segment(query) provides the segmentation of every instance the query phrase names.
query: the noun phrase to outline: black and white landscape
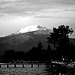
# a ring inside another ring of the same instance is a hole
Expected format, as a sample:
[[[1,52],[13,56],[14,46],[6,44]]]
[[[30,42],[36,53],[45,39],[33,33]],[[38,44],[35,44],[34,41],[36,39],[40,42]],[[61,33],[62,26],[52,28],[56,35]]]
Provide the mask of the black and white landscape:
[[[75,39],[73,38],[69,38],[69,35],[73,33],[73,29],[68,26],[61,25],[56,28],[51,29],[44,27],[40,25],[31,25],[27,27],[26,27],[22,29],[21,29],[15,33],[12,34],[7,36],[3,37],[0,38],[0,62],[2,63],[6,63],[4,64],[0,64],[1,68],[4,68],[0,70],[3,72],[3,71],[6,67],[8,71],[8,74],[11,74],[14,67],[14,71],[15,75],[17,70],[18,71],[19,70],[15,68],[20,68],[20,71],[18,72],[19,74],[22,70],[22,73],[25,73],[26,70],[22,68],[27,68],[29,70],[31,70],[31,71],[33,74],[35,69],[32,71],[33,68],[39,69],[40,70],[41,68],[43,69],[39,72],[38,73],[44,72],[44,74],[49,74],[50,72],[59,74],[68,74],[69,71],[71,74],[74,73],[74,65],[75,57],[74,59],[75,54],[74,56],[75,44],[74,44]],[[9,73],[9,68],[12,68],[11,73]],[[49,70],[49,71],[45,69],[46,68],[50,69]],[[39,66],[43,66],[43,67],[40,68]],[[28,64],[29,65],[29,69],[28,68]],[[38,70],[35,71],[35,72],[36,73]],[[42,71],[45,70],[46,72]],[[52,66],[55,65],[54,67]],[[6,69],[5,72],[6,74]],[[73,69],[73,73],[72,71]],[[28,73],[30,74],[32,73]]]
[[[75,0],[0,0],[0,75],[75,75],[75,31]]]

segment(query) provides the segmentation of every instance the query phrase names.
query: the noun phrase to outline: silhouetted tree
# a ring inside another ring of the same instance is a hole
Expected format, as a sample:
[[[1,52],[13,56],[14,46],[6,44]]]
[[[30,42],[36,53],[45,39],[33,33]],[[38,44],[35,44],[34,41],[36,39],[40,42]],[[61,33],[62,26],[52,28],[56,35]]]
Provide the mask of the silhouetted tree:
[[[30,50],[26,55],[28,56],[26,56],[27,58],[26,59],[31,61],[35,61],[39,59],[38,58],[39,53],[36,47],[34,47],[31,49]]]
[[[46,39],[48,39],[48,43],[52,43],[54,45],[54,49],[56,49],[56,47],[59,35],[59,30],[55,28],[53,28],[53,32],[51,32],[49,37]]]
[[[19,60],[24,60],[24,54],[25,56],[24,52],[20,51],[17,51],[15,57],[15,59],[21,61]]]
[[[17,60],[20,61],[25,59],[25,53],[21,51],[14,52],[16,51],[13,50],[9,50],[5,51],[5,53],[3,55],[3,62],[6,62],[4,63],[8,62],[7,63],[10,62],[16,61],[17,63]]]
[[[54,45],[54,49],[56,49],[58,47],[62,47],[63,49],[64,45],[65,47],[68,42],[69,44],[69,34],[72,34],[73,33],[73,29],[71,28],[69,28],[69,26],[60,25],[62,26],[58,26],[58,28],[53,28],[53,32],[51,32],[49,37],[46,39],[48,39],[48,43],[52,43]]]
[[[64,53],[63,51],[64,55],[65,57],[66,55],[67,61],[74,60],[75,60],[75,45],[74,47],[72,43],[70,44],[68,44],[64,49]]]
[[[53,53],[52,55],[52,50],[50,45],[48,44],[46,56],[47,56],[47,60],[51,60]]]
[[[58,28],[53,28],[53,32],[51,32],[49,37],[46,39],[48,39],[48,43],[52,43],[54,46],[54,50],[59,50],[57,52],[58,52],[57,54],[56,53],[54,54],[57,55],[58,55],[58,54],[59,53],[60,56],[60,54],[63,55],[64,55],[64,51],[67,46],[69,46],[70,42],[69,41],[69,35],[73,33],[73,29],[68,26],[60,25],[62,26],[58,26]],[[61,50],[61,51],[60,52],[60,50]]]
[[[34,47],[31,49],[30,50],[27,54],[28,54],[28,59],[30,60],[37,61],[41,61],[42,59],[43,48],[42,50],[43,47],[42,44],[39,40],[38,46],[37,44],[37,47]]]
[[[47,53],[45,49],[43,49],[43,46],[41,42],[39,41],[37,48],[38,52],[37,51],[38,55],[39,53],[38,58],[41,62],[42,61],[46,60],[46,55],[47,57],[46,53]]]
[[[52,50],[50,45],[48,43],[47,50],[49,52]]]
[[[69,35],[73,33],[73,29],[68,26],[60,25],[62,26],[58,26],[59,31],[59,35],[58,46],[60,47],[64,47],[68,44],[70,43],[69,40]]]
[[[40,49],[40,52],[43,48],[42,44],[39,40],[38,46],[37,47],[39,51]]]
[[[3,62],[12,62],[13,60],[14,58],[15,60],[15,51],[13,50],[9,50],[5,51],[5,52],[3,56]]]

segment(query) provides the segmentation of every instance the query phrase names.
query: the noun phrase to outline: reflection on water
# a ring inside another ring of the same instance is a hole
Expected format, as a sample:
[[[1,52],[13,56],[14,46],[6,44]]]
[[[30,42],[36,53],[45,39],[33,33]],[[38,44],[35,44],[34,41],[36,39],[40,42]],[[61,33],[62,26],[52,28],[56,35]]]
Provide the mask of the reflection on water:
[[[31,67],[28,65],[27,64],[25,68],[0,68],[0,75],[61,75],[61,73],[60,73],[55,74],[57,73],[53,74],[53,69],[52,69],[50,64],[41,64],[37,65],[39,64],[34,64],[33,67]],[[69,74],[65,74],[63,75],[67,75]],[[73,75],[75,74],[71,74],[69,75]],[[57,68],[56,69],[57,71]]]

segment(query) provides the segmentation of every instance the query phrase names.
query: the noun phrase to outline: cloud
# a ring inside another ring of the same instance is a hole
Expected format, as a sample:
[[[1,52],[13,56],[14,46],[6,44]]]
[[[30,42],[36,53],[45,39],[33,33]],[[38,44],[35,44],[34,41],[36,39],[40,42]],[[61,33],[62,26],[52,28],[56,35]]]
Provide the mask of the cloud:
[[[35,18],[63,18],[67,19],[68,18],[75,19],[75,11],[71,9],[67,10],[69,9],[66,10],[66,8],[64,9],[65,8],[61,9],[46,9],[42,11],[40,11],[36,16],[35,14]]]
[[[35,16],[35,18],[62,18],[69,19],[67,18],[71,19],[75,19],[75,17],[70,17],[66,16],[68,17],[56,16]]]
[[[22,1],[20,0],[0,0],[0,2],[9,2],[18,1]]]
[[[19,0],[4,0],[7,1],[21,1]]]
[[[50,9],[52,10],[48,12],[60,12],[60,11],[63,7],[64,10],[62,11],[65,11],[74,10],[75,12],[74,8],[75,10],[75,0],[0,0],[0,13],[3,14],[1,13],[5,14],[3,13],[7,14],[12,15],[10,14],[19,15],[33,15],[38,14],[35,12],[38,12],[42,11],[46,9]],[[55,9],[58,9],[56,8],[61,9],[59,11]],[[32,13],[33,12],[35,13]]]

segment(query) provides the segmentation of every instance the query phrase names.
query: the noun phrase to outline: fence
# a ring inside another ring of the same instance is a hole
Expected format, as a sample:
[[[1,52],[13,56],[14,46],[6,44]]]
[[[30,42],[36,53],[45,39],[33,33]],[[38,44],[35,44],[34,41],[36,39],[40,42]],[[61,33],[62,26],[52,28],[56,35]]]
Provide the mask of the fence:
[[[17,64],[11,63],[0,63],[0,68],[23,68],[28,67],[29,68],[38,67],[38,68],[42,65],[40,64],[36,64],[30,63],[32,64],[28,63],[15,63]]]

